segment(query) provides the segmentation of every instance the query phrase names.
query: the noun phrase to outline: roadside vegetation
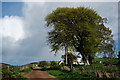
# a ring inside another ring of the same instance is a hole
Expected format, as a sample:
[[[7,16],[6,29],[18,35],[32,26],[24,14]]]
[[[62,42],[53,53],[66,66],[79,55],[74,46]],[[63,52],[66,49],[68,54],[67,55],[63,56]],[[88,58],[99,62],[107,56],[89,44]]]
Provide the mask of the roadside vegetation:
[[[103,78],[106,79],[104,78],[112,79],[116,80],[116,79],[120,78],[120,69],[119,64],[112,64],[112,66],[110,62],[110,65],[106,65],[104,58],[97,58],[97,59],[93,61],[95,61],[94,64],[88,65],[84,66],[86,65],[73,65],[74,71],[71,72],[70,70],[70,66],[65,66],[67,67],[63,66],[59,66],[59,65],[53,67],[55,68],[48,68],[44,67],[43,70],[47,71],[47,72],[56,77],[62,79],[72,79],[70,80],[75,79],[87,79],[85,78],[89,79],[91,78],[95,79],[99,79]],[[119,61],[118,59],[113,59],[113,63],[115,60],[115,63]],[[101,59],[103,63],[99,63],[100,60],[101,62]],[[107,64],[109,64],[108,62]]]
[[[20,70],[19,72],[29,73],[33,70],[31,68],[27,68],[27,69]]]
[[[20,74],[20,68],[16,66],[10,66],[2,65],[2,80],[10,80],[14,79],[15,80],[20,79],[25,80],[26,78],[21,75]]]
[[[65,63],[60,65],[58,65],[58,61],[41,61],[38,63],[32,63],[33,68],[37,66],[36,65],[38,65],[38,67],[42,68],[42,70],[46,71],[50,74],[54,76],[59,79],[64,80],[68,79],[66,80],[82,79],[91,79],[89,78],[96,80],[94,79],[99,79],[103,78],[106,79],[106,78],[115,80],[120,78],[120,71],[119,60],[118,58],[114,58],[109,61],[111,59],[107,58],[96,58],[93,60],[93,64],[89,65],[73,65],[73,69],[71,72],[70,65],[65,65]],[[2,80],[11,79],[23,79],[21,80],[28,79],[23,76],[31,72],[32,70],[31,66],[29,65],[31,64],[28,64],[21,67],[22,66],[10,66],[10,67],[3,65],[2,70],[3,68],[3,73],[2,71],[3,76]],[[111,63],[112,60],[112,65]],[[108,63],[107,61],[108,59]],[[26,68],[23,68],[24,67]]]

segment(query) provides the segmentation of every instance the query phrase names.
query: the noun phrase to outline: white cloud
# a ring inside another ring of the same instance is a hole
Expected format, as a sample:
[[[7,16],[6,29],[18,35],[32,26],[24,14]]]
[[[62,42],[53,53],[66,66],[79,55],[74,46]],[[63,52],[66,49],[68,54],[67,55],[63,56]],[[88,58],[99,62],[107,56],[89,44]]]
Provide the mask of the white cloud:
[[[3,17],[5,18],[0,19],[0,23],[3,23],[1,24],[0,25],[1,26],[2,26],[0,30],[3,30],[1,31],[0,32],[3,32],[1,33],[0,34],[1,35],[4,37],[10,37],[16,39],[14,40],[18,40],[24,38],[23,24],[23,20],[19,17],[15,16],[9,16],[11,17],[8,16]]]
[[[10,62],[10,60],[15,58],[16,57],[16,53],[19,48],[20,48],[20,44],[18,42],[26,37],[23,35],[25,34],[23,30],[23,19],[20,17],[16,16],[12,16],[8,17],[10,16],[5,16],[4,18],[0,19],[0,24],[1,22],[0,27],[0,43],[2,43],[0,46],[0,52],[1,50],[0,55],[3,57],[0,57],[0,61],[2,58],[4,62],[6,60],[9,64]]]
[[[3,34],[4,32],[3,39],[2,54],[3,58],[3,62],[7,63],[16,64],[23,64],[28,63],[32,61],[49,60],[57,60],[61,59],[61,54],[56,57],[55,55],[54,57],[54,53],[50,53],[50,50],[46,42],[47,31],[48,31],[45,27],[45,23],[44,18],[47,13],[45,13],[46,11],[46,9],[42,7],[44,7],[43,3],[26,3],[24,4],[23,13],[23,18],[15,16],[10,17],[6,17],[2,19],[2,25],[4,28]]]

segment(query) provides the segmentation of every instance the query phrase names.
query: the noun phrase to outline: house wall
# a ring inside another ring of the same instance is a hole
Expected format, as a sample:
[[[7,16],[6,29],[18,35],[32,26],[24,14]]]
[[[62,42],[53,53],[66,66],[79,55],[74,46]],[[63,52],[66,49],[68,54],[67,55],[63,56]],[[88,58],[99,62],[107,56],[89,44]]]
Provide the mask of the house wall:
[[[73,64],[79,65],[77,64],[84,65],[83,61],[82,63],[82,58],[76,58],[78,59],[74,61]],[[61,64],[65,62],[61,60],[59,63],[60,66]]]

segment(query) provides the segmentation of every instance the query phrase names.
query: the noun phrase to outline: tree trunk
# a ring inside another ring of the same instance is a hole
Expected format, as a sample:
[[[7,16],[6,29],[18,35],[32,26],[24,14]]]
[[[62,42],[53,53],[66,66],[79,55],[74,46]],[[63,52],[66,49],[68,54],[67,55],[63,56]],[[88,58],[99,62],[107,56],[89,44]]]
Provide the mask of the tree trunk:
[[[86,65],[90,65],[89,60],[87,58],[85,66]]]
[[[83,49],[82,51],[80,46],[78,47],[73,43],[74,46],[79,53],[80,51],[81,56],[82,54],[84,65],[90,65],[88,60],[86,56],[84,54]],[[82,45],[81,44],[81,46],[82,46]]]
[[[72,62],[70,65],[71,70],[72,72]]]
[[[68,64],[67,57],[68,49],[67,51],[67,46],[65,46],[65,64],[67,65]]]
[[[70,60],[70,69],[72,73],[73,71],[73,65],[72,67],[73,63],[73,60]]]
[[[83,54],[81,54],[83,58],[84,65],[90,65],[89,61],[85,55]]]
[[[92,64],[92,58],[93,60],[92,56],[89,55],[88,58],[90,64]]]

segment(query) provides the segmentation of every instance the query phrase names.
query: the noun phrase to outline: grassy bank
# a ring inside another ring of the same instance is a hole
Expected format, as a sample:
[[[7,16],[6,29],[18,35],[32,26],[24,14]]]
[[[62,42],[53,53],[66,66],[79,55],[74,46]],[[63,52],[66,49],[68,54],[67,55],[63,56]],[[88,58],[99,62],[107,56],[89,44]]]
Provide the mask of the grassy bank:
[[[2,65],[2,80],[15,80],[20,79],[21,80],[25,80],[26,78],[21,75],[20,74],[20,68],[16,66],[8,66]]]
[[[85,65],[74,65],[74,72],[66,71],[60,69],[62,68],[54,69],[55,68],[51,69],[43,69],[45,70],[52,75],[58,78],[63,79],[72,79],[70,80],[75,79],[93,79],[91,80],[96,79],[94,80],[99,79],[110,79],[115,80],[119,78],[120,78],[120,66],[116,63],[118,63],[118,59],[108,59],[98,58],[100,59],[96,59],[95,62],[94,60],[92,65],[83,66]],[[102,61],[102,63],[99,63],[99,61]],[[112,61],[112,65],[111,63]],[[63,67],[62,65],[61,67]]]
[[[58,78],[63,79],[67,79],[71,80],[75,78],[77,79],[78,77],[80,79],[85,78],[89,78],[89,75],[82,73],[84,74],[81,74],[77,72],[73,73],[68,71],[58,70],[47,70],[47,72],[51,74],[52,75],[53,75]]]
[[[20,72],[29,73],[33,70],[29,68],[28,68],[26,69],[18,71]]]

